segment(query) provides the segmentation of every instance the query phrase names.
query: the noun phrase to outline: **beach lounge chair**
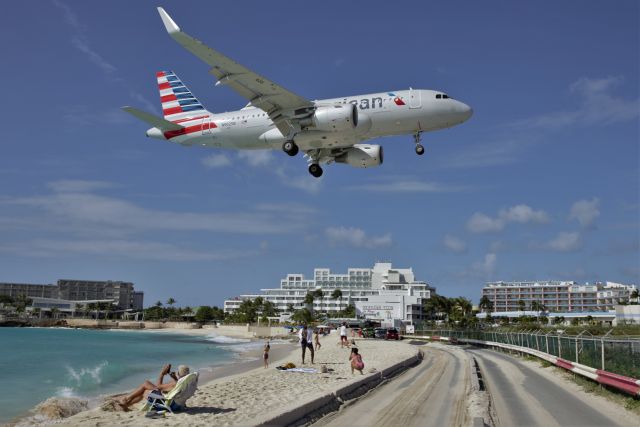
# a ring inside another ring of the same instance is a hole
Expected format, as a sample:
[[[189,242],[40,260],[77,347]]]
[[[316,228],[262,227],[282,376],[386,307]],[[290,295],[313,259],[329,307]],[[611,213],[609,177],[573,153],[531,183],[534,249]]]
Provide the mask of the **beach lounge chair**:
[[[197,389],[198,373],[194,372],[187,375],[179,379],[174,388],[166,394],[158,393],[149,393],[147,401],[140,409],[148,413],[153,411],[158,412],[167,411],[171,413],[185,409],[187,400],[194,395]]]

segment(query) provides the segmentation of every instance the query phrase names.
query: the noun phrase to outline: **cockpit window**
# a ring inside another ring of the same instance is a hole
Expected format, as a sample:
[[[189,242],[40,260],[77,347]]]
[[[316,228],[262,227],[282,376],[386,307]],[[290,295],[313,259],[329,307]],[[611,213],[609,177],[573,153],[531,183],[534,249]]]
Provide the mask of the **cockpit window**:
[[[437,99],[447,99],[450,97],[446,94],[436,94],[435,97]]]
[[[448,95],[444,94],[442,96],[443,99],[448,99],[449,98]]]
[[[442,95],[441,94],[437,94],[435,95],[436,99],[441,99],[442,97]]]

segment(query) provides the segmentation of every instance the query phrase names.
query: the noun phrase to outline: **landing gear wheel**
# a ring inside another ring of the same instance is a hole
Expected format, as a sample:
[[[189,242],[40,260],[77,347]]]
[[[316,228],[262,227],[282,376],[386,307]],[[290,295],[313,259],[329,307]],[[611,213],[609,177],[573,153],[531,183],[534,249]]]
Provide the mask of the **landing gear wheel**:
[[[294,156],[299,152],[299,148],[298,147],[293,140],[288,140],[283,143],[282,148],[284,152],[290,156]]]
[[[415,147],[415,151],[417,155],[423,155],[425,151],[424,147],[420,144],[418,142]]]
[[[308,169],[310,174],[316,178],[318,178],[322,176],[323,172],[322,168],[317,164],[313,163],[315,164],[311,164]]]

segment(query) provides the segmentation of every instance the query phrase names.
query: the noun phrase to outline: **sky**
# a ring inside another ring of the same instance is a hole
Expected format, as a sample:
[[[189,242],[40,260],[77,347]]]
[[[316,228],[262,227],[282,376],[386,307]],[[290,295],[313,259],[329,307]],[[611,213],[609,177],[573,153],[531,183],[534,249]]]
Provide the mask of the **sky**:
[[[371,267],[377,261],[389,261],[399,268],[412,267],[418,280],[428,281],[443,296],[465,296],[477,303],[483,284],[493,280],[553,280],[640,282],[640,178],[639,171],[640,69],[640,7],[638,1],[535,1],[366,2],[325,1],[322,6],[293,2],[125,1],[29,1],[5,3],[1,31],[5,98],[0,108],[4,131],[0,149],[0,282],[52,283],[61,278],[132,281],[145,295],[145,304],[174,297],[179,305],[222,305],[224,299],[277,286],[288,272],[311,276],[316,266],[344,273],[348,267]],[[321,180],[309,176],[303,156],[292,158],[280,151],[249,152],[183,147],[144,137],[147,126],[118,109],[127,104],[160,115],[155,71],[172,69],[211,112],[233,111],[247,102],[228,87],[215,87],[207,65],[178,45],[166,33],[155,7],[162,5],[184,31],[308,100],[413,88],[441,90],[473,107],[475,115],[463,125],[423,135],[426,155],[416,156],[410,134],[373,141],[385,147],[385,162],[379,168],[359,169],[344,165],[328,165]]]

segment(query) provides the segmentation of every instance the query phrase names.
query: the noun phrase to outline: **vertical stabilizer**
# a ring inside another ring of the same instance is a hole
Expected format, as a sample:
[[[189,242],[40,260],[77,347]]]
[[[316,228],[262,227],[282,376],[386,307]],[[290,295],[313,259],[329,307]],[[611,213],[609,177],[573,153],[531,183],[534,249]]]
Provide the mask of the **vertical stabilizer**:
[[[208,112],[176,75],[173,71],[160,71],[156,73],[164,117],[166,120],[173,121],[181,119]]]

